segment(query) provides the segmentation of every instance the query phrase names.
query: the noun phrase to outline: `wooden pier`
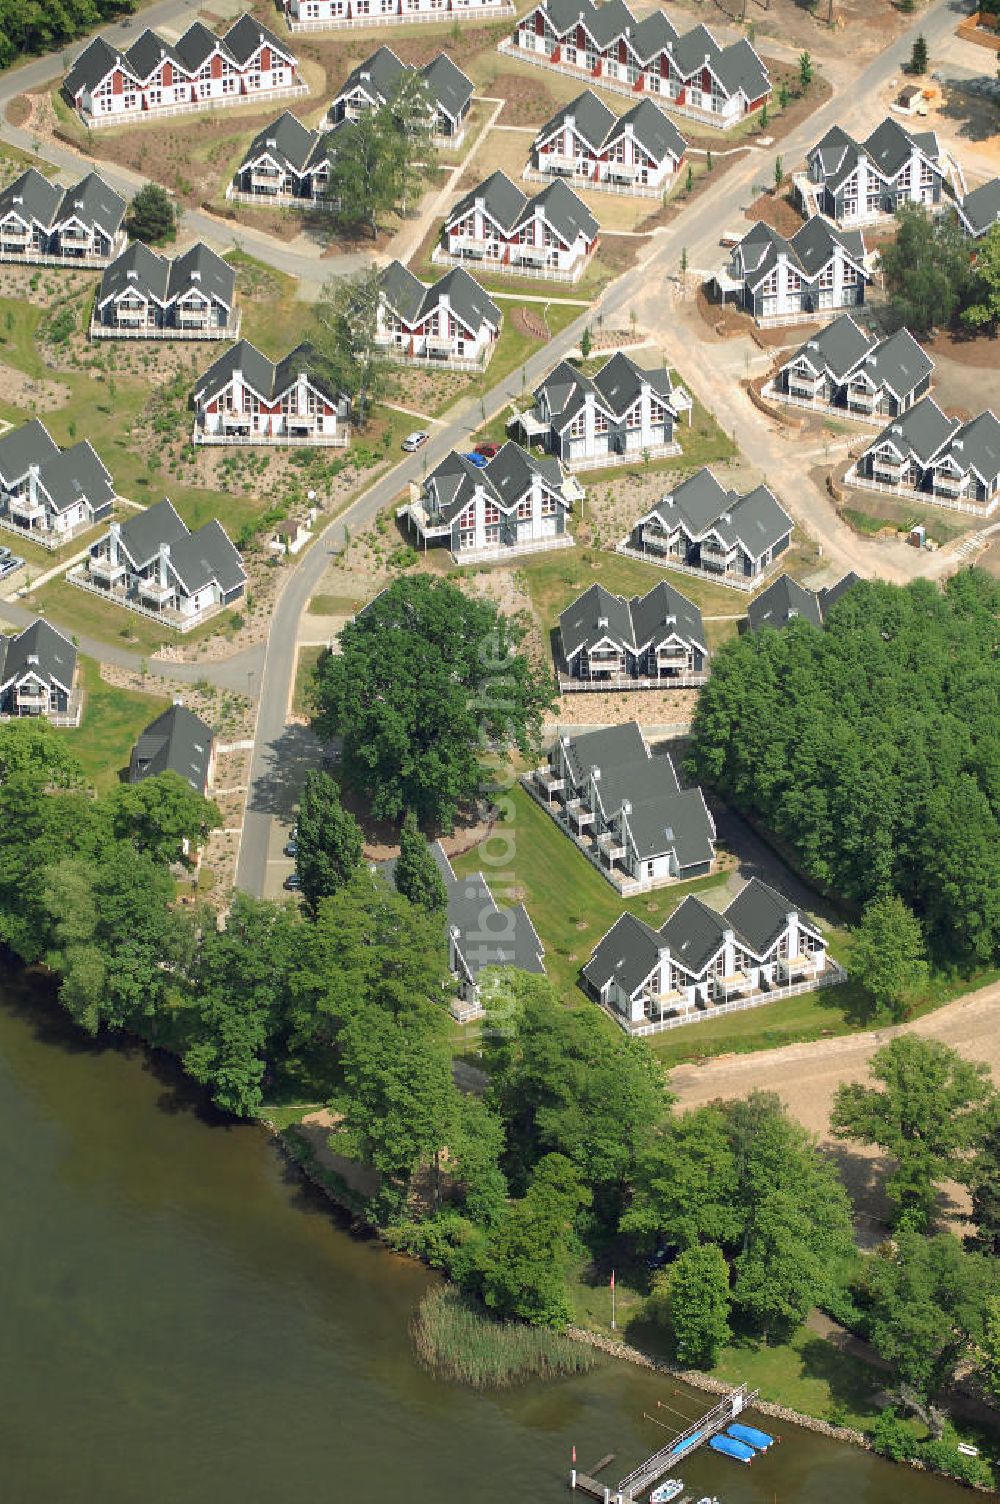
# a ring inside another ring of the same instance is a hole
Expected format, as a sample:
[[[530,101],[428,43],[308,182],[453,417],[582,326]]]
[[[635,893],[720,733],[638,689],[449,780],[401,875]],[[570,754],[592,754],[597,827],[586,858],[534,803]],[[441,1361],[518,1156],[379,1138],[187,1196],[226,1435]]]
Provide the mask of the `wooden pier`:
[[[734,1421],[756,1399],[758,1391],[749,1392],[745,1384],[732,1391],[698,1419],[676,1434],[674,1438],[622,1479],[614,1489],[593,1476],[613,1460],[613,1455],[605,1458],[588,1474],[573,1469],[571,1486],[604,1504],[633,1504],[662,1477],[670,1472],[695,1450]]]

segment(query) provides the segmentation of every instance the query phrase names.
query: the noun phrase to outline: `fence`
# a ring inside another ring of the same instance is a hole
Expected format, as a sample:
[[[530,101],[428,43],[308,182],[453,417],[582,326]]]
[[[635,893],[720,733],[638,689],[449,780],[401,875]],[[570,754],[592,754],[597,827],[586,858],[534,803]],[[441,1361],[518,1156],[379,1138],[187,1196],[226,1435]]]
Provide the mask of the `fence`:
[[[817,977],[801,982],[753,993],[745,997],[693,1010],[688,1014],[637,1023],[629,1021],[608,1004],[599,1001],[599,1006],[631,1037],[645,1037],[728,1014],[747,1010],[845,982],[849,976],[846,970],[837,963],[828,959],[827,969]]]
[[[1000,502],[1000,492],[986,504],[944,498],[932,492],[918,491],[912,488],[880,481],[860,475],[853,463],[843,477],[843,484],[858,488],[886,494],[923,505],[927,505],[984,518],[990,516]]]
[[[852,408],[842,408],[823,401],[819,402],[784,392],[775,387],[774,383],[769,381],[761,389],[760,396],[769,400],[815,413],[819,415],[865,423],[881,428],[891,421],[890,415],[883,413],[865,413]]]
[[[15,523],[6,515],[0,515],[0,529],[14,535],[23,542],[33,543],[54,553],[61,549],[73,540],[93,527],[93,521],[87,521],[73,528],[57,533],[46,533],[23,527]]]
[[[239,338],[241,322],[241,313],[237,313],[234,321],[224,327],[215,327],[208,329],[184,329],[171,326],[161,327],[122,327],[105,325],[92,318],[89,330],[89,338],[93,340],[106,339],[144,339],[188,341],[212,341],[235,340]]]
[[[477,272],[481,271],[502,277],[517,277],[574,284],[580,279],[589,260],[589,256],[572,269],[549,266],[540,267],[528,264],[505,262],[498,258],[482,256],[468,256],[456,255],[446,250],[441,246],[437,246],[432,254],[431,261],[439,265],[462,266]]]
[[[515,14],[515,6],[508,0],[501,0],[501,3],[471,6],[463,6],[427,12],[412,12],[330,18],[325,20],[297,20],[285,15],[286,23],[292,33],[304,33],[355,28],[355,29],[425,23],[453,23],[460,18],[475,19]]]
[[[602,192],[640,198],[658,200],[668,191],[672,179],[668,178],[660,187],[647,184],[617,182],[607,179],[598,179],[590,177],[587,173],[542,172],[528,164],[523,171],[522,176],[525,181],[547,183],[559,178],[585,191]]]
[[[350,426],[346,425],[335,433],[300,436],[296,435],[274,435],[255,432],[248,434],[209,434],[200,430],[196,419],[192,433],[192,440],[196,445],[213,446],[290,448],[297,447],[347,447],[350,441]]]
[[[170,117],[258,103],[269,104],[275,100],[302,96],[309,93],[308,83],[302,82],[271,89],[206,98],[169,105],[159,105],[149,109],[94,116],[80,110],[76,112],[87,129],[96,130],[154,122]]]
[[[479,549],[463,549],[457,552],[452,551],[452,557],[457,564],[503,562],[510,558],[543,551],[574,546],[575,540],[571,534],[563,533],[547,538],[528,540],[510,545],[497,545]]]
[[[192,630],[198,625],[220,613],[224,608],[220,605],[198,612],[190,616],[183,616],[171,609],[161,612],[142,605],[137,600],[93,584],[86,576],[86,570],[76,568],[65,575],[67,582],[104,600],[152,620],[173,631],[183,634]]]
[[[482,372],[488,365],[495,351],[496,341],[489,344],[477,359],[455,356],[449,353],[445,359],[436,356],[407,353],[388,347],[380,346],[383,355],[390,363],[430,370],[449,371]]]
[[[597,456],[585,456],[564,460],[564,466],[571,473],[585,473],[628,464],[635,465],[650,460],[671,457],[682,454],[682,446],[676,443],[658,445],[653,444],[639,448]]]
[[[752,592],[761,584],[766,576],[762,575],[751,578],[729,575],[690,565],[674,558],[630,546],[624,540],[615,546],[614,551],[623,555],[664,568],[673,570],[746,592]],[[768,572],[777,561],[773,561]]]
[[[9,722],[17,720],[30,720],[45,721],[51,725],[61,728],[76,728],[80,725],[84,701],[84,692],[79,690],[70,695],[67,712],[55,712],[45,711],[34,714],[28,713],[15,716],[8,714],[0,714],[0,722]]]
[[[596,75],[589,68],[553,61],[550,57],[520,46],[515,42],[506,39],[497,46],[500,53],[578,80],[593,87],[635,98],[649,97],[664,110],[715,128],[724,132],[738,125],[747,116],[740,114],[728,117],[681,103],[665,95],[613,77],[602,72]]]
[[[237,189],[230,182],[225,191],[225,201],[252,207],[294,209],[305,212],[331,213],[336,212],[337,204],[323,196],[310,198],[286,194],[250,193]]]
[[[708,673],[658,678],[634,677],[627,675],[606,676],[599,679],[581,680],[559,672],[557,676],[559,693],[618,691],[662,690],[695,688],[703,686],[708,680]]]
[[[121,248],[120,242],[114,251],[105,256],[79,255],[60,256],[30,251],[21,252],[11,248],[0,249],[0,263],[15,265],[27,265],[76,269],[105,269],[118,253]]]

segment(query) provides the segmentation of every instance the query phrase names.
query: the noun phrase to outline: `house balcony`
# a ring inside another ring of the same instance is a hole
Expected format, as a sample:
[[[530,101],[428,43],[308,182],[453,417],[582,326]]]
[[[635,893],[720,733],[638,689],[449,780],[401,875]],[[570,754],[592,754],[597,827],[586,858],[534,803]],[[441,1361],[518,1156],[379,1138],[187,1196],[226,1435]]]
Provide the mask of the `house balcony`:
[[[722,551],[702,544],[700,551],[702,568],[724,574],[729,572],[736,562],[736,551]]]
[[[19,229],[14,226],[5,226],[2,231],[3,243],[22,247],[26,246],[32,240],[32,230],[28,228]]]
[[[671,989],[658,993],[650,991],[642,993],[645,1010],[649,1016],[657,1016],[667,1012],[675,1011],[692,1006],[685,992],[679,989]]]
[[[428,334],[423,336],[417,335],[417,340],[422,338],[426,351],[435,351],[445,354],[451,353],[453,346],[453,340],[449,335]]]
[[[623,675],[626,671],[626,663],[624,655],[617,653],[602,654],[598,653],[591,653],[588,659],[588,665],[591,676],[602,675]]]
[[[510,246],[510,259],[515,264],[526,264],[537,267],[546,265],[549,253],[546,247],[531,245],[514,244]]]
[[[872,473],[874,478],[890,484],[899,485],[902,481],[908,464],[903,460],[891,461],[879,458],[872,462]]]
[[[250,171],[249,180],[252,189],[269,193],[277,193],[282,191],[287,181],[283,174]]]
[[[849,388],[847,394],[847,404],[849,408],[854,408],[867,413],[873,413],[879,399],[879,393],[861,388]]]
[[[63,246],[71,248],[85,248],[90,246],[93,238],[90,232],[83,230],[64,229],[60,232],[59,237],[60,242]]]
[[[751,979],[743,970],[737,970],[731,973],[714,977],[711,983],[711,989],[714,997],[727,998],[731,993],[745,991],[751,987]]]
[[[21,688],[16,691],[14,701],[17,714],[37,715],[45,713],[50,707],[50,692],[44,688],[36,690]]]
[[[115,559],[105,558],[92,558],[87,565],[87,573],[92,581],[108,590],[115,590],[125,584],[125,566]]]
[[[44,503],[37,499],[29,496],[15,497],[11,496],[7,503],[9,514],[18,524],[30,528],[44,522],[46,514]]]
[[[625,856],[625,847],[620,836],[615,831],[604,831],[597,838],[597,848],[602,857],[606,858],[610,865],[621,859]]]
[[[564,778],[555,774],[547,767],[537,768],[534,775],[537,784],[550,800],[554,795],[564,791],[566,785]]]
[[[639,163],[629,163],[614,161],[609,161],[605,165],[608,178],[617,181],[632,183],[638,179],[642,170]]]
[[[167,605],[172,603],[175,595],[175,587],[168,583],[162,583],[154,579],[143,579],[138,582],[137,588],[140,599],[160,609]]]
[[[529,443],[533,440],[543,438],[548,434],[550,425],[547,421],[535,416],[534,410],[530,409],[523,412],[515,412],[512,423],[521,427]]]
[[[968,489],[971,477],[969,475],[957,476],[945,473],[936,472],[933,477],[932,490],[934,494],[939,494],[947,497],[956,498],[965,495]]]
[[[205,310],[190,311],[183,308],[178,308],[175,315],[177,327],[184,329],[194,329],[203,330],[210,327],[210,314]]]
[[[578,832],[582,832],[584,826],[593,824],[595,817],[594,813],[579,797],[568,802],[565,807],[568,818],[576,825]]]
[[[145,306],[138,308],[132,308],[126,305],[119,304],[115,312],[115,320],[119,326],[137,327],[147,324],[148,312]]]
[[[797,978],[810,978],[821,974],[825,968],[825,953],[819,952],[812,954],[804,953],[794,957],[780,958],[777,963],[777,973],[779,980],[790,981]]]
[[[821,392],[823,380],[822,376],[811,378],[791,373],[788,378],[788,390],[793,395],[814,399]]]

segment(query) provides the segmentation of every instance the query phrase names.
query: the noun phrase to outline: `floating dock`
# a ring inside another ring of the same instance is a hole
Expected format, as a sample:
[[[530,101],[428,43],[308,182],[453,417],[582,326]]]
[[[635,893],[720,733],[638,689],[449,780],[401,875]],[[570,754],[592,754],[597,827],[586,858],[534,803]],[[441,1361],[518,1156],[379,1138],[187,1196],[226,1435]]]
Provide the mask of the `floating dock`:
[[[720,1436],[756,1398],[758,1391],[749,1392],[746,1385],[742,1385],[727,1395],[714,1406],[621,1480],[615,1488],[600,1482],[592,1475],[573,1470],[570,1486],[605,1504],[634,1504],[641,1498],[644,1504],[647,1492],[661,1477],[670,1472],[686,1457],[706,1442],[714,1446],[717,1440],[728,1440],[731,1447],[744,1447],[742,1442]],[[754,1455],[752,1448],[747,1447],[750,1457]],[[609,1459],[603,1460],[599,1467],[605,1466]]]

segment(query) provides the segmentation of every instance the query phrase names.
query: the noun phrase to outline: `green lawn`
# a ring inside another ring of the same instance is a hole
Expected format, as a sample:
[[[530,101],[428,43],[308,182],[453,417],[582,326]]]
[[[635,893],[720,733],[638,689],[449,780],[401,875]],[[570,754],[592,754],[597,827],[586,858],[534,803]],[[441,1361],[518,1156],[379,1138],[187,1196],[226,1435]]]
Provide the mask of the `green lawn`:
[[[712,876],[656,890],[630,899],[622,899],[546,813],[518,784],[511,791],[513,817],[502,825],[502,836],[455,859],[453,864],[459,876],[482,870],[491,884],[498,904],[519,897],[525,904],[546,950],[545,967],[562,998],[588,1006],[577,986],[577,974],[598,941],[626,908],[658,927],[687,893],[721,888],[721,877]]]
[[[188,633],[181,634],[148,618],[71,584],[61,577],[57,577],[39,591],[33,600],[49,620],[66,632],[92,637],[102,642],[149,656],[165,643],[189,645],[224,629],[232,613],[224,612],[205,621]]]
[[[305,716],[311,713],[306,697],[313,670],[326,649],[318,645],[306,645],[299,648],[297,659],[295,682],[292,703],[292,713]]]
[[[120,771],[127,768],[133,746],[141,730],[171,703],[167,697],[124,690],[101,681],[97,661],[86,657],[80,657],[80,674],[86,697],[81,723],[78,729],[66,728],[59,733],[67,738],[88,779],[99,792],[118,784]]]
[[[730,615],[744,610],[746,602],[743,594],[692,576],[678,574],[613,552],[584,547],[553,554],[530,556],[519,566],[536,612],[546,629],[554,626],[560,614],[572,600],[597,579],[610,592],[629,596],[646,592],[666,577],[707,615]]]
[[[241,335],[259,348],[273,360],[281,357],[310,335],[314,318],[313,305],[297,298],[298,279],[274,269],[242,251],[230,250],[224,258],[237,269],[237,291],[241,313]]]
[[[610,232],[598,244],[578,282],[559,282],[543,278],[492,274],[484,271],[471,260],[466,263],[467,268],[486,291],[515,294],[550,295],[554,298],[574,299],[583,304],[594,301],[607,285],[621,275],[649,249],[650,238],[629,236],[627,240]],[[434,283],[442,274],[442,267],[431,260],[434,248],[441,242],[444,218],[436,221],[420,246],[408,262],[409,269],[421,280]]]

